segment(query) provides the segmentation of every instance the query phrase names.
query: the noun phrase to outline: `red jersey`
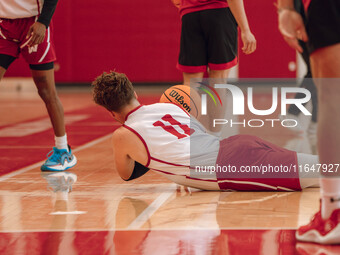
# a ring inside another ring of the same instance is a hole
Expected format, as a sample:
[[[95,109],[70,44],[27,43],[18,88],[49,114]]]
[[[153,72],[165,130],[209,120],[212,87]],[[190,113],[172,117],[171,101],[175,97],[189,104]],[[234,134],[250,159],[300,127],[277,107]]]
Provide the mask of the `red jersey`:
[[[228,4],[226,0],[181,0],[179,11],[181,17],[186,14],[199,11],[211,9],[226,8],[228,7]]]

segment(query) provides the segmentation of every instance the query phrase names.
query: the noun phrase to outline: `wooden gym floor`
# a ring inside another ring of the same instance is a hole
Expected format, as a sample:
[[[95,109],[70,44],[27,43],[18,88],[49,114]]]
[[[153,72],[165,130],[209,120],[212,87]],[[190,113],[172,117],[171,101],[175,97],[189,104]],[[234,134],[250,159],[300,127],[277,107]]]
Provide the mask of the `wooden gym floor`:
[[[151,172],[137,180],[129,182],[122,181],[115,171],[110,141],[112,131],[118,126],[107,113],[93,104],[89,90],[61,90],[59,94],[68,120],[67,130],[70,142],[78,159],[78,165],[66,173],[66,178],[72,173],[73,178],[77,177],[71,192],[53,192],[54,182],[58,177],[40,172],[40,166],[45,156],[53,145],[53,136],[51,127],[36,130],[34,125],[47,117],[46,109],[30,83],[20,88],[22,81],[5,79],[0,87],[0,172],[0,254],[284,254],[296,254],[300,248],[295,244],[294,231],[298,225],[306,223],[317,210],[319,203],[319,190],[314,188],[298,192],[207,192],[191,189],[190,192],[172,183],[161,176]],[[308,146],[302,146],[304,139],[283,128],[278,128],[270,131],[257,129],[255,134],[282,146],[310,153]],[[164,88],[152,89],[138,88],[141,101],[147,103],[156,102]],[[266,99],[266,93],[261,93],[255,98],[260,102]],[[248,133],[253,131],[243,128],[240,133]],[[32,131],[18,135],[23,129]],[[10,133],[11,129],[18,133]]]

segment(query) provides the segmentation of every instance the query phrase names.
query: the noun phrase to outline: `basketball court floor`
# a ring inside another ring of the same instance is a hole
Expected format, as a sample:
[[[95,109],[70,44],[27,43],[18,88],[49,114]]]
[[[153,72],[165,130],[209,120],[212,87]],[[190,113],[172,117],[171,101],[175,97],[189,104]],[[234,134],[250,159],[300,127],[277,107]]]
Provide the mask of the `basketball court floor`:
[[[1,84],[0,103],[0,254],[274,254],[321,254],[318,245],[297,243],[294,236],[297,225],[306,224],[319,207],[319,189],[313,188],[298,192],[208,192],[180,187],[155,173],[150,172],[136,181],[125,182],[119,177],[114,168],[111,144],[111,134],[118,126],[107,112],[93,103],[90,89],[61,89],[59,94],[64,107],[69,142],[78,160],[78,164],[69,171],[57,174],[40,172],[40,166],[53,145],[53,133],[44,105],[31,85],[25,87],[17,85],[18,80],[4,79]],[[278,127],[270,130],[259,128],[254,131],[246,128],[240,129],[240,133],[252,133],[281,146],[303,152],[311,153],[313,149],[304,138],[283,127]],[[157,102],[161,94],[166,88],[140,88],[136,89],[143,104]],[[264,90],[256,95],[256,102],[261,105],[269,94]],[[340,254],[339,247],[323,246],[324,251],[329,249],[327,254]]]

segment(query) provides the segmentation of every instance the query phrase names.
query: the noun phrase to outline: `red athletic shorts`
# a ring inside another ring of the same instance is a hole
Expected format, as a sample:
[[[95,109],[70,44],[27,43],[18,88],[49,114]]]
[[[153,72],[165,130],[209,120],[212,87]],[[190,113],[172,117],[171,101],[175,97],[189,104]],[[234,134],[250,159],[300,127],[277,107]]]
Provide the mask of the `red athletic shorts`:
[[[254,136],[248,135],[236,135],[220,141],[220,148],[216,163],[216,174],[218,183],[221,190],[257,191],[288,191],[301,190],[298,170],[297,153],[277,146]]]
[[[47,29],[44,41],[41,44],[30,47],[27,46],[28,41],[30,38],[26,39],[27,32],[32,24],[36,21],[37,17],[29,17],[31,18],[11,19],[0,19],[0,54],[10,55],[17,58],[19,55],[21,53],[28,64],[32,64],[34,65],[48,63],[52,62],[56,60],[55,49],[52,40],[51,26]]]

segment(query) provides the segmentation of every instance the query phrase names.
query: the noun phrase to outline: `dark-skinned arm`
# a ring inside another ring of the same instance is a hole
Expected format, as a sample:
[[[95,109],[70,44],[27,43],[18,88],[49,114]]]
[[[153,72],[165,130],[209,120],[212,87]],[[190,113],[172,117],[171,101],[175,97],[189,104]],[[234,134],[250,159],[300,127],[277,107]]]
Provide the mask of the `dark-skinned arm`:
[[[29,29],[26,38],[30,40],[28,44],[29,47],[38,44],[42,43],[44,41],[46,30],[49,26],[53,15],[55,11],[58,1],[59,0],[45,0],[42,9],[41,14],[40,14],[38,19]]]

